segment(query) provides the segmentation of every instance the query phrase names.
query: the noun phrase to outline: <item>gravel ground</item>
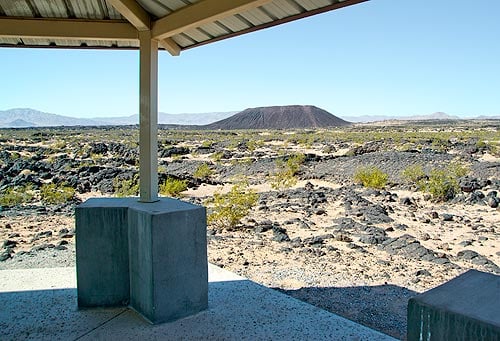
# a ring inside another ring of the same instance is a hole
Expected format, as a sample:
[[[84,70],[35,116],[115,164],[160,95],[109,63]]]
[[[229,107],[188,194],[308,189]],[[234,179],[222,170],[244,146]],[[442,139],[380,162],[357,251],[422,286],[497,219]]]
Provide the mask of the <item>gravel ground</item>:
[[[66,244],[67,250],[59,250],[52,248],[31,252],[16,256],[0,263],[0,270],[19,269],[42,268],[65,267],[71,267],[75,266],[75,248],[74,244]]]

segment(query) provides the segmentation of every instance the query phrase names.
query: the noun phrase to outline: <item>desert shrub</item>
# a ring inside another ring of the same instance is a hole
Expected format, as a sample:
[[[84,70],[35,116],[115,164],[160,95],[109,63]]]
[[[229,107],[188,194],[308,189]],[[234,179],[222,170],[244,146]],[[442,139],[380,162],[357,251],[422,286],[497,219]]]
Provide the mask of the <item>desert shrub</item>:
[[[421,165],[416,165],[408,167],[402,172],[402,177],[407,181],[411,183],[415,183],[419,189],[429,193],[434,201],[446,201],[452,199],[460,190],[458,179],[466,175],[470,172],[469,167],[458,162],[459,161],[453,161],[445,168],[433,168],[428,175],[426,175]]]
[[[489,143],[488,146],[490,152],[493,156],[500,157],[500,146],[499,144]]]
[[[160,194],[167,195],[175,197],[179,196],[179,194],[187,189],[187,185],[188,181],[187,180],[183,180],[177,179],[171,177],[167,177],[167,178],[161,185],[160,183],[159,190]]]
[[[407,181],[409,182],[416,183],[417,182],[426,176],[422,166],[420,164],[416,164],[414,165],[408,166],[408,167],[404,169],[402,173],[402,177]]]
[[[213,171],[207,163],[202,163],[204,164],[199,165],[193,174],[193,177],[199,179],[207,179],[211,177],[213,173]]]
[[[460,189],[457,178],[453,173],[446,169],[433,169],[430,173],[429,178],[425,185],[424,189],[431,194],[433,201],[446,201],[452,199]]]
[[[240,164],[247,165],[251,165],[254,161],[254,159],[250,157],[246,158],[243,158],[238,160],[239,165]]]
[[[381,189],[386,185],[388,178],[388,174],[383,172],[378,168],[374,166],[367,166],[365,167],[358,168],[354,175],[354,181],[361,183],[365,187]]]
[[[63,150],[67,145],[66,141],[60,140],[55,142],[51,145],[51,149],[52,148],[56,150]]]
[[[164,173],[168,172],[167,171],[167,170],[166,166],[162,165],[159,165],[158,168],[158,172],[159,174]]]
[[[302,154],[295,154],[288,158],[288,160],[284,161],[281,159],[276,160],[277,170],[271,177],[271,187],[276,190],[283,190],[294,186],[298,182],[296,175],[301,166],[305,160],[305,156]]]
[[[235,150],[240,144],[240,140],[236,138],[229,138],[229,142],[227,146],[228,149],[231,150]]]
[[[451,174],[458,178],[467,175],[470,171],[469,167],[460,163],[457,161],[450,163],[448,167],[447,168]]]
[[[250,152],[256,151],[255,150],[263,145],[262,141],[260,140],[257,141],[253,139],[250,140],[246,142],[246,144],[247,147]]]
[[[16,160],[20,158],[22,156],[17,152],[11,152],[9,156],[10,158],[10,160]]]
[[[202,142],[201,146],[205,148],[208,148],[212,146],[213,144],[214,143],[210,140],[206,140]]]
[[[273,174],[271,178],[271,188],[277,190],[284,190],[292,187],[297,184],[298,179],[289,170],[283,169],[285,170],[280,170]]]
[[[137,196],[139,192],[139,188],[138,175],[136,174],[133,178],[129,179],[123,179],[116,177],[113,180],[113,184],[114,192],[117,197]]]
[[[46,184],[41,187],[40,191],[40,195],[41,199],[44,203],[53,204],[60,204],[68,202],[74,198],[75,192],[74,188],[67,186],[63,184],[62,185],[50,184]]]
[[[3,206],[9,207],[25,203],[31,202],[34,196],[32,192],[32,186],[33,185],[29,184],[23,187],[12,188],[12,187],[8,188],[2,193],[0,193],[0,205]]]
[[[220,151],[221,152],[216,152],[211,155],[210,158],[212,158],[215,162],[219,162],[222,158],[224,154],[224,153]]]
[[[425,185],[425,182],[427,178],[427,176],[424,171],[422,166],[419,164],[414,164],[416,165],[409,166],[403,170],[401,174],[403,179],[409,183],[414,184],[420,189]]]
[[[215,193],[212,199],[207,204],[213,205],[212,209],[212,213],[208,215],[208,223],[218,228],[223,228],[230,229],[235,227],[239,223],[242,218],[246,216],[252,207],[254,207],[258,199],[258,194],[248,188],[248,183],[242,181],[241,183],[234,185],[229,192],[225,194],[219,193]]]
[[[90,157],[93,161],[99,161],[104,159],[104,155],[100,153],[92,153],[91,152]]]
[[[486,142],[482,140],[480,140],[476,142],[476,147],[479,149],[486,149],[488,146]]]
[[[303,154],[293,154],[286,162],[286,166],[293,172],[294,176],[298,171],[301,165],[304,163],[305,159],[305,155]]]

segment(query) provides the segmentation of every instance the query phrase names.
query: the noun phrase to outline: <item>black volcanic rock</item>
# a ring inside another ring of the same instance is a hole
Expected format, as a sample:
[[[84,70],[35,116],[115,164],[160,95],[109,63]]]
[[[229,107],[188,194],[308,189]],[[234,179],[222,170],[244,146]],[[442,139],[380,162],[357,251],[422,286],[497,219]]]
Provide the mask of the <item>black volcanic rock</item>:
[[[305,128],[314,128],[343,126],[351,124],[335,116],[326,111],[314,106],[292,105],[290,106],[278,106],[251,108],[245,110],[235,115],[217,122],[204,126],[204,128],[211,129],[220,129],[224,130],[233,129],[282,129]]]

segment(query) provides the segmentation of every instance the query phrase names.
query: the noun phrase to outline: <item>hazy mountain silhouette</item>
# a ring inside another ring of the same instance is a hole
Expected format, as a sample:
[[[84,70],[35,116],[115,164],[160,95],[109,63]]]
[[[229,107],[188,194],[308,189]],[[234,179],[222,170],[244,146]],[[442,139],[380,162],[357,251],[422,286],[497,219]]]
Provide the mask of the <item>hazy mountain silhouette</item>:
[[[97,124],[93,120],[87,119],[76,118],[65,116],[42,112],[37,110],[26,108],[20,108],[18,109],[12,109],[4,111],[0,111],[0,127],[17,127],[56,126],[78,126],[93,125]]]
[[[353,122],[374,122],[391,120],[412,121],[419,120],[417,121],[428,120],[457,120],[462,119],[458,116],[454,116],[441,112],[435,112],[435,113],[427,115],[400,116],[378,115],[369,115],[353,116],[345,117],[346,120]]]
[[[371,122],[389,120],[455,120],[461,118],[440,112],[428,115],[410,116],[371,116],[337,117],[315,106],[308,106],[293,105],[289,106],[276,106],[247,109],[238,113],[234,111],[226,112],[171,114],[159,112],[157,123],[167,125],[178,125],[182,127],[193,126],[214,129],[272,129],[305,128],[340,126],[355,122]],[[46,127],[61,126],[92,126],[115,125],[139,125],[139,114],[116,117],[79,118],[48,113],[28,108],[18,108],[0,111],[0,128]],[[499,119],[499,116],[487,116],[484,115],[468,119]]]
[[[23,127],[41,127],[64,126],[91,126],[114,125],[134,125],[139,124],[139,114],[117,117],[108,117],[85,119],[66,116],[43,112],[28,108],[19,108],[0,111],[0,128]],[[228,117],[237,113],[233,111],[231,112],[191,113],[183,114],[175,114],[159,113],[158,118],[158,124],[164,124],[193,125],[202,125],[211,123]]]

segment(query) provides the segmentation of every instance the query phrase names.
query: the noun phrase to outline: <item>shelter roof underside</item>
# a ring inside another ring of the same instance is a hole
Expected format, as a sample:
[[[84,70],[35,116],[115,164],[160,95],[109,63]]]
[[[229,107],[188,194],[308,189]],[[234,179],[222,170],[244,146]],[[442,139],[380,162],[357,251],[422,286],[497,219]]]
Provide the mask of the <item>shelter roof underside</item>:
[[[138,32],[147,30],[151,32],[151,37],[158,40],[161,46],[173,54],[187,49],[317,14],[362,2],[367,0],[0,0],[0,46],[17,47],[105,48],[126,49],[139,48]]]

